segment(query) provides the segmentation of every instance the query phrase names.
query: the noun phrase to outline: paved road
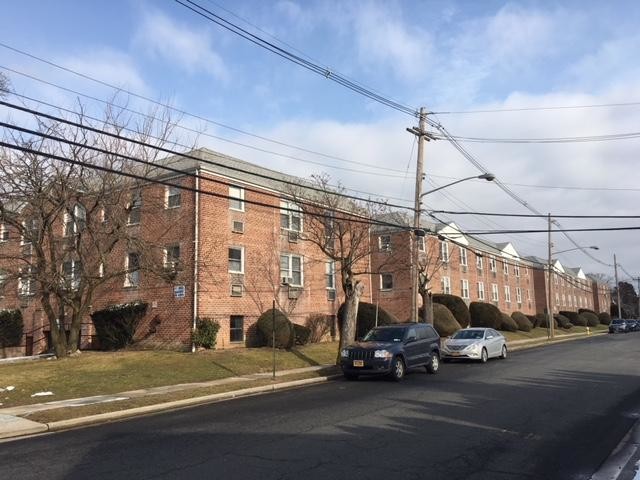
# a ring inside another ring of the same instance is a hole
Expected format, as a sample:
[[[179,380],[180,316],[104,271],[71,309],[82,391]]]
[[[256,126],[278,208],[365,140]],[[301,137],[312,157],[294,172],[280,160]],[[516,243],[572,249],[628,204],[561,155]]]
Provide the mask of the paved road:
[[[226,479],[448,479],[588,479],[631,427],[640,411],[640,334],[604,336],[512,354],[506,361],[493,360],[486,364],[446,364],[436,377],[417,371],[398,384],[379,378],[354,382],[338,381],[302,389],[220,403],[116,423],[0,444],[0,479],[149,479],[153,478]]]

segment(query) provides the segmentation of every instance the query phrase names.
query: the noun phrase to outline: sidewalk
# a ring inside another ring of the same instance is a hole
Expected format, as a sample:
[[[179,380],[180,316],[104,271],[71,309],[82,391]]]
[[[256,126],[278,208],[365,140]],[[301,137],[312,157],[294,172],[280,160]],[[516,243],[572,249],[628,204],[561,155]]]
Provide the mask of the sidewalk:
[[[207,403],[227,400],[240,397],[324,382],[339,377],[339,371],[335,365],[321,365],[276,372],[276,381],[266,385],[250,386],[252,382],[270,380],[272,373],[264,373],[231,377],[214,381],[179,384],[128,391],[110,395],[100,395],[4,408],[0,408],[0,439],[55,431],[111,421],[156,412]],[[26,418],[35,413],[64,408],[75,408],[124,401],[225,385],[235,383],[246,384],[247,388],[233,388],[224,392],[205,395],[194,393],[194,397],[148,405],[105,413],[45,423],[35,422]],[[515,341],[509,342],[510,352],[583,338],[588,338],[584,333],[565,335],[550,342],[547,338]],[[324,375],[299,380],[277,381],[285,377],[308,373],[324,371]],[[605,333],[600,331],[589,336]]]

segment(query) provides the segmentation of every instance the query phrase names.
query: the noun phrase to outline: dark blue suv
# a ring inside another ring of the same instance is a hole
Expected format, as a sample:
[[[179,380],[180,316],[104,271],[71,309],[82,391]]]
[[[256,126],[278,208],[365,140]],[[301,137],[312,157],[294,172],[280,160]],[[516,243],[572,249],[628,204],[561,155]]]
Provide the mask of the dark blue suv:
[[[409,368],[425,367],[428,373],[437,373],[440,363],[440,337],[432,325],[421,323],[408,323],[382,326],[374,328],[366,335],[362,341],[350,345],[341,351],[341,367],[345,377],[350,380],[356,380],[360,375],[387,374],[399,382],[404,376]]]

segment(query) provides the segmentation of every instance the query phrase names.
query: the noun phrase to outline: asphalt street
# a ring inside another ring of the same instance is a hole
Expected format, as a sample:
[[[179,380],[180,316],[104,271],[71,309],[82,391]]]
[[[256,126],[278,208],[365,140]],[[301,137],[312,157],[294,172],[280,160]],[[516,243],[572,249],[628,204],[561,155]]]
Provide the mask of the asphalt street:
[[[341,380],[306,388],[213,404],[98,426],[0,443],[0,478],[5,479],[246,479],[491,479],[589,479],[640,416],[640,333],[603,336],[514,353],[505,360],[491,360],[485,365],[466,363],[444,364],[438,375],[428,375],[422,370],[411,373],[401,384],[378,378],[349,382]]]

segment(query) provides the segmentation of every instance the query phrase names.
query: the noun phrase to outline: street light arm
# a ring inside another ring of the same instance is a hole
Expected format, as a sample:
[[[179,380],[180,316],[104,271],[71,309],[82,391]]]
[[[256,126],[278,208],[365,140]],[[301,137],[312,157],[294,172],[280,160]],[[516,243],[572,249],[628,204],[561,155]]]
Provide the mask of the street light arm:
[[[599,247],[595,246],[587,246],[583,247],[578,247],[560,251],[558,252],[551,252],[555,255],[572,251],[579,250],[588,249],[599,250]]]
[[[420,199],[427,195],[443,189],[454,185],[462,182],[474,179],[484,179],[488,181],[493,181],[495,178],[494,174],[487,173],[477,176],[471,176],[457,180],[448,184],[441,186],[423,193],[420,195]]]

